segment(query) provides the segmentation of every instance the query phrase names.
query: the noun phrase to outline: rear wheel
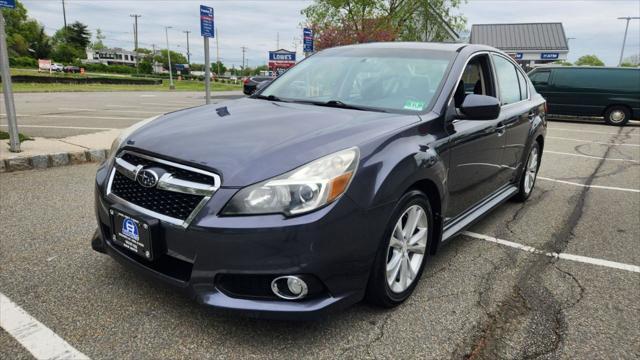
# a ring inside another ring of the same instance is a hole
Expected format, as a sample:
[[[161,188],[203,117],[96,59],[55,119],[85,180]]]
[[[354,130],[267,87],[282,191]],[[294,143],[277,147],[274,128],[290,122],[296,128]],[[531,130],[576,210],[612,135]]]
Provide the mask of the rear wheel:
[[[416,286],[422,273],[433,231],[432,232],[433,217],[428,199],[425,194],[416,189],[405,194],[400,200],[388,225],[381,245],[377,253],[367,290],[367,301],[385,307],[394,307],[406,300],[411,294]]]
[[[531,194],[535,185],[536,180],[539,167],[540,153],[540,148],[538,142],[534,141],[529,152],[529,154],[521,176],[519,187],[519,191],[514,198],[517,201],[523,202],[527,200]]]
[[[625,125],[630,120],[631,114],[629,109],[624,106],[615,105],[617,106],[612,106],[607,109],[604,116],[606,123],[610,125],[621,126]]]

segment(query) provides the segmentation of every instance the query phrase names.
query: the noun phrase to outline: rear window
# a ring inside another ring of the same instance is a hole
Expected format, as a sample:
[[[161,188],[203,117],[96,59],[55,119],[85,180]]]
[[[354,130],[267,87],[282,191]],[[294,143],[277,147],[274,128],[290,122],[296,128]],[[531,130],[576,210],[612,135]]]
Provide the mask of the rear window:
[[[534,85],[539,84],[544,84],[544,85],[548,84],[548,82],[550,75],[550,71],[539,71],[531,74],[529,76],[531,80]]]
[[[566,87],[582,89],[610,90],[628,92],[640,92],[640,70],[626,69],[608,69],[604,68],[600,69],[594,68],[595,69],[587,68],[583,69],[577,68],[569,69],[560,69],[554,70],[554,85],[558,87]]]

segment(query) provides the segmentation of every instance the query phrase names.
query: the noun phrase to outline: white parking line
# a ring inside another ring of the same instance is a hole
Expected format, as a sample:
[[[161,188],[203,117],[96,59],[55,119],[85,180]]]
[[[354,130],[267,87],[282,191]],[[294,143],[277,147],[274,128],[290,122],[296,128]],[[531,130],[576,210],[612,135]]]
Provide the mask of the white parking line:
[[[640,163],[640,160],[627,159],[621,158],[607,158],[595,156],[580,154],[561,152],[546,150],[545,149],[544,154],[551,153],[549,154],[554,154],[572,156],[588,158],[595,159],[602,159],[610,161],[622,161],[629,162]]]
[[[537,179],[542,180],[555,182],[575,186],[592,188],[609,190],[624,191],[629,192],[640,193],[639,189],[624,188],[618,187],[614,187],[595,185],[589,185],[561,180],[538,176]]]
[[[604,145],[617,146],[623,146],[640,147],[640,144],[627,144],[623,143],[607,142],[603,142],[593,141],[581,139],[566,138],[562,137],[547,136],[546,138],[551,139],[555,139],[582,142],[600,144]]]
[[[153,114],[160,114],[163,112],[159,111],[146,111],[136,110],[114,109],[98,109],[76,108],[58,108],[58,110],[63,111],[80,111],[101,112],[115,112],[132,113]]]
[[[536,254],[540,254],[551,257],[595,265],[600,266],[622,270],[638,273],[640,273],[640,266],[633,265],[606,260],[564,253],[546,252],[533,247],[513,242],[482,234],[480,234],[468,231],[464,231],[462,234],[470,237],[487,241],[514,248]]]
[[[548,127],[549,131],[566,131],[575,132],[590,133],[606,135],[623,135],[640,136],[640,133],[628,133],[622,134],[610,132],[600,132],[596,131],[572,129],[560,128]]]
[[[34,318],[4,295],[0,292],[0,326],[16,340],[37,359],[89,359],[89,357],[77,350],[47,327]]]
[[[42,125],[26,125],[20,124],[19,127],[22,128],[46,128],[65,129],[69,129],[90,130],[114,130],[119,128],[112,128],[90,127],[82,127],[64,126]],[[9,125],[5,124],[0,124],[0,126],[6,127]]]
[[[94,116],[72,115],[38,115],[28,114],[22,115],[18,114],[17,117],[29,117],[52,118],[65,118],[88,119],[111,120],[143,120],[147,118],[142,118],[120,117],[116,117]],[[6,116],[6,114],[0,114],[0,116]]]

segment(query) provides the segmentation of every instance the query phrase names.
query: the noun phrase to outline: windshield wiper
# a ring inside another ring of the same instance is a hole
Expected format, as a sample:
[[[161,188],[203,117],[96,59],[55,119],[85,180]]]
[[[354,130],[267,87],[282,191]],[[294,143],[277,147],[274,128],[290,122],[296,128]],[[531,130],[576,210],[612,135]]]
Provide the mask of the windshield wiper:
[[[339,100],[328,100],[330,101],[322,102],[312,102],[314,105],[332,107],[348,109],[360,110],[365,111],[371,111],[386,112],[386,111],[381,109],[361,106],[353,105],[345,103]]]
[[[284,102],[284,100],[283,100],[278,97],[274,95],[267,95],[269,96],[261,95],[257,95],[253,98],[262,99],[273,101],[280,101]]]

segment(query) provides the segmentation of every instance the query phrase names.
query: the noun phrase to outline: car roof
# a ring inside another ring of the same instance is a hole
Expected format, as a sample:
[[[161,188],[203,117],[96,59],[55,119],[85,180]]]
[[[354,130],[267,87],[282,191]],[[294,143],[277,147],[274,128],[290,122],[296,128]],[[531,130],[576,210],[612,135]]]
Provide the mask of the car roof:
[[[463,43],[448,43],[426,42],[375,42],[371,43],[356,44],[341,46],[341,48],[361,48],[384,49],[409,49],[430,50],[453,51],[458,51],[463,48],[471,45]]]
[[[609,69],[609,70],[613,69],[622,70],[620,69],[627,70],[639,70],[640,68],[636,67],[626,67],[604,66],[573,66],[553,65],[543,65],[535,67],[533,70],[544,69]]]

